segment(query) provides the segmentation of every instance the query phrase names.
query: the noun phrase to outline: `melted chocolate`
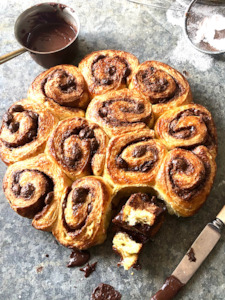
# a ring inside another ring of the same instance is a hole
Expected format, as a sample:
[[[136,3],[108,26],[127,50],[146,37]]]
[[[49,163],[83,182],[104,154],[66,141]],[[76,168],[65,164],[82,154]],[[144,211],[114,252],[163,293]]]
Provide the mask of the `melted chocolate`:
[[[80,271],[84,272],[85,274],[84,276],[87,278],[88,277],[94,272],[96,268],[97,262],[94,263],[90,265],[89,266],[89,262],[84,268],[80,268]]]
[[[193,248],[190,248],[190,249],[187,254],[189,261],[193,262],[197,262],[196,261],[195,253]]]
[[[48,12],[42,13],[36,16],[36,26],[34,26],[32,30],[24,35],[23,40],[26,47],[34,51],[43,52],[49,52],[56,51],[63,48],[69,44],[75,39],[77,32],[76,28],[65,22],[65,20],[58,16],[57,12]]]
[[[70,260],[67,266],[68,267],[74,267],[81,266],[88,262],[90,258],[90,253],[87,251],[81,251],[74,249],[70,256]]]
[[[120,300],[122,296],[118,291],[117,291],[110,285],[102,283],[93,291],[91,298],[91,300]]]
[[[166,280],[164,284],[160,290],[152,297],[151,296],[151,300],[169,300],[173,299],[178,292],[184,285],[179,279],[172,275],[168,278]]]

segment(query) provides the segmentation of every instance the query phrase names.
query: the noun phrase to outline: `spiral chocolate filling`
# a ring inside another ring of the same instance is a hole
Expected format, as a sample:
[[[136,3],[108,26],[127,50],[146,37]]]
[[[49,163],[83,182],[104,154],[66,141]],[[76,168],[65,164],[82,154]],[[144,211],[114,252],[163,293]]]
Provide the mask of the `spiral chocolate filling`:
[[[119,107],[120,111],[124,113],[142,114],[144,112],[145,108],[145,107],[144,103],[140,102],[137,101],[133,99],[123,98],[119,98],[117,99],[112,99],[102,103],[102,107],[99,109],[98,114],[104,121],[105,123],[109,123],[113,126],[117,127],[126,125],[127,124],[135,124],[143,122],[143,123],[147,123],[149,120],[151,116],[149,115],[140,119],[141,120],[135,121],[125,121],[117,119],[112,117],[111,112],[112,114],[112,109],[109,107],[113,104],[117,102],[123,102],[128,105]]]
[[[41,84],[41,88],[44,95],[58,104],[58,105],[68,107],[74,107],[73,103],[78,99],[81,97],[82,91],[79,92],[78,89],[76,79],[73,75],[62,69],[57,69],[48,74],[48,76],[42,80]],[[60,93],[63,94],[68,94],[68,97],[66,99],[62,99],[62,97],[60,97]],[[58,93],[50,92],[49,91],[50,87],[52,91],[54,88],[59,91]],[[47,85],[49,85],[49,88],[46,88]]]
[[[98,142],[93,129],[88,126],[81,126],[71,129],[70,131],[64,132],[62,136],[60,145],[59,146],[61,150],[61,153],[64,154],[64,144],[67,139],[72,136],[77,136],[79,139],[84,140],[89,142],[90,148],[90,161],[97,151],[99,147],[99,143]],[[62,162],[65,166],[72,169],[76,169],[79,163],[83,156],[82,150],[78,143],[74,143],[73,146],[71,153],[70,151],[70,156],[67,156],[63,155]]]
[[[74,236],[79,233],[79,231],[86,223],[87,219],[93,208],[92,204],[88,202],[87,209],[85,215],[81,221],[75,226],[68,225],[66,221],[65,215],[65,211],[67,204],[69,194],[72,193],[72,199],[73,207],[72,205],[73,214],[78,210],[80,209],[82,205],[84,205],[85,202],[88,195],[92,191],[87,187],[78,187],[72,190],[72,191],[68,189],[67,195],[66,196],[63,201],[62,206],[62,215],[63,225],[67,232]]]
[[[153,154],[153,158],[154,159],[143,162],[141,165],[137,165],[133,167],[129,166],[129,163],[124,160],[121,156],[121,155],[125,148],[133,144],[143,141],[147,141],[153,139],[150,137],[144,137],[134,140],[127,144],[123,147],[122,147],[120,151],[116,157],[116,163],[117,167],[126,170],[124,171],[141,172],[149,172],[153,167],[154,169],[155,164],[158,160],[158,150],[152,146],[148,145],[138,146],[133,150],[132,156],[135,157],[139,157],[143,156],[147,153],[145,152],[150,152]]]
[[[138,71],[138,72],[135,77],[136,82],[145,87],[142,89],[147,92],[150,91],[148,92],[160,93],[166,91],[169,87],[169,83],[167,79],[162,77],[158,77],[155,73],[161,70],[158,70],[153,67],[146,68],[148,69]],[[173,77],[169,74],[168,74],[173,80],[175,82],[176,86],[175,90],[170,93],[169,93],[168,97],[156,98],[153,97],[155,96],[151,96],[151,103],[154,104],[167,103],[174,100],[176,98],[183,94],[184,89],[182,85]]]
[[[24,185],[21,186],[20,181],[21,176],[25,173],[30,173],[31,179],[38,176],[42,177],[39,179],[42,180],[41,189],[42,187],[41,196],[33,204],[24,207],[18,208],[18,213],[26,217],[31,218],[35,216],[35,219],[38,219],[41,215],[44,208],[45,207],[50,204],[53,199],[54,195],[54,185],[53,181],[49,176],[42,172],[38,170],[32,169],[26,169],[24,170],[15,172],[12,174],[13,178],[12,185],[12,191],[16,198],[23,198],[24,200],[29,202],[35,195],[36,188],[34,184],[28,182]]]
[[[16,135],[15,136],[14,142],[10,142],[6,140],[2,139],[2,141],[5,145],[7,147],[11,148],[15,148],[23,146],[28,143],[32,142],[37,136],[38,132],[38,124],[39,118],[38,114],[30,110],[28,110],[24,109],[22,105],[17,104],[12,107],[3,117],[3,124],[8,128],[12,135]],[[20,113],[24,114],[24,117],[28,117],[30,120],[29,126],[27,126],[29,130],[25,132],[21,132],[20,127],[20,122],[17,121],[14,115],[14,113]]]
[[[188,175],[193,173],[195,169],[195,167],[191,164],[184,158],[179,156],[175,156],[169,164],[168,166],[169,178],[173,189],[176,194],[181,198],[186,201],[191,201],[191,200],[197,193],[201,191],[210,175],[211,171],[211,167],[209,163],[205,161],[202,161],[204,165],[204,169],[199,173],[198,181],[192,186],[188,188],[182,188],[182,189],[175,183],[173,179],[173,175],[177,173],[177,172],[184,173]]]
[[[207,114],[203,112],[198,109],[192,108],[179,112],[177,115],[170,123],[169,128],[169,134],[175,138],[180,139],[188,139],[194,136],[197,130],[194,126],[182,127],[175,129],[178,122],[181,118],[191,116],[195,116],[200,117],[201,121],[201,122],[205,123],[205,125],[207,129],[207,135],[204,141],[200,141],[202,142],[191,146],[192,147],[199,146],[197,145],[203,144],[206,146],[211,146],[216,143],[215,138],[215,136],[214,136],[211,128],[212,126],[210,118]],[[189,147],[184,147],[187,148],[191,148]]]
[[[110,85],[119,78],[123,83],[126,83],[127,79],[127,77],[131,74],[131,70],[128,63],[126,59],[119,56],[112,57],[108,57],[104,55],[98,55],[100,56],[96,57],[92,63],[91,70],[92,76],[95,82],[95,84],[100,85],[106,85],[104,86]],[[119,65],[121,70],[121,71],[117,69]],[[103,74],[100,71],[104,72],[103,76],[99,76]]]

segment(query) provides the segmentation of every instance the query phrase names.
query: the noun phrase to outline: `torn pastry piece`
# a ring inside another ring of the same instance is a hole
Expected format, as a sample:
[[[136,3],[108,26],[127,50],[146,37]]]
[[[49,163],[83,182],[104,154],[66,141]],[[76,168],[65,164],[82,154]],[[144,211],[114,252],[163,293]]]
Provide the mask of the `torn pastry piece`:
[[[120,254],[121,258],[120,264],[127,270],[137,262],[138,256],[144,244],[151,238],[155,235],[160,228],[163,222],[166,209],[164,204],[154,196],[150,196],[147,194],[141,193],[137,193],[130,196],[130,197],[117,216],[113,219],[113,223],[116,227],[119,232],[115,236],[113,240],[113,248],[116,252]]]

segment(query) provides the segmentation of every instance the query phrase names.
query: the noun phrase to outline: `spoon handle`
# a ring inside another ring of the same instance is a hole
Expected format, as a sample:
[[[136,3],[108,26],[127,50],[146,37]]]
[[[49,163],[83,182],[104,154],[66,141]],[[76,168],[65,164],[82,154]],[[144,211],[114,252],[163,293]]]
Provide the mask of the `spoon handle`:
[[[11,59],[27,51],[27,49],[23,48],[16,50],[4,55],[0,56],[0,64],[2,64]]]

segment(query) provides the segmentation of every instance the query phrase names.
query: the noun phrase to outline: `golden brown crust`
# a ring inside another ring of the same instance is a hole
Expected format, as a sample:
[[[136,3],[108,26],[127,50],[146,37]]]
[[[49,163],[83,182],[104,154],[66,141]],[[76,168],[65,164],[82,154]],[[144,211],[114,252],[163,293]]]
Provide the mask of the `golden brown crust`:
[[[147,130],[139,131],[135,131],[128,134],[124,134],[111,139],[107,149],[104,177],[114,186],[121,185],[144,185],[142,184],[154,185],[156,175],[160,165],[167,151],[165,146],[159,141],[154,138],[154,132],[149,129]]]
[[[41,154],[33,158],[13,164],[7,170],[3,182],[3,187],[5,195],[9,202],[11,207],[19,214],[24,217],[33,218],[32,225],[37,229],[48,231],[51,231],[53,225],[56,221],[58,214],[58,206],[62,196],[64,195],[67,188],[70,183],[70,181],[63,173],[60,168],[48,160],[44,154]]]
[[[81,250],[86,249],[101,243],[105,240],[107,228],[111,217],[111,187],[100,177],[89,176],[78,179],[73,183],[71,191],[63,198],[60,205],[58,221],[53,229],[53,233],[57,240],[66,247],[75,248]]]
[[[61,120],[70,117],[76,117],[74,116],[83,117],[85,112],[81,109],[86,109],[89,102],[89,98],[85,81],[83,77],[78,68],[72,65],[58,65],[47,70],[38,75],[31,85],[28,91],[28,98],[37,103],[44,105],[48,109]]]
[[[192,102],[192,97],[191,90],[189,84],[182,74],[170,66],[160,62],[156,61],[145,61],[136,68],[134,75],[129,86],[130,89],[134,89],[148,97],[153,106],[153,111],[156,119],[164,112],[175,107],[183,105]]]
[[[108,137],[98,125],[88,121],[86,119],[76,117],[61,121],[52,133],[47,143],[46,152],[47,156],[63,170],[72,180],[83,176],[92,174],[97,175],[101,175],[103,171],[105,159],[106,148],[108,141]]]
[[[13,104],[8,110],[3,117],[2,125],[0,131],[0,155],[2,160],[8,165],[13,163],[19,161],[32,157],[39,154],[43,152],[50,134],[58,122],[58,119],[55,117],[46,109],[38,106],[25,99]]]
[[[200,105],[196,104],[190,104],[172,109],[164,113],[157,121],[155,125],[155,131],[157,138],[161,140],[166,146],[170,150],[177,147],[180,147],[188,149],[192,149],[199,145],[205,145],[208,149],[213,157],[215,158],[217,153],[217,134],[216,129],[211,113],[204,107]]]
[[[167,204],[170,212],[173,212],[178,215],[185,217],[191,216],[198,211],[205,201],[211,189],[214,180],[216,169],[216,165],[215,161],[205,146],[199,146],[192,151],[176,148],[170,151],[166,156],[157,175],[155,187],[161,197]]]
[[[100,51],[93,52],[85,57],[79,64],[79,68],[85,79],[86,80],[90,96],[92,98],[98,95],[104,94],[109,91],[114,90],[118,90],[127,87],[130,82],[134,70],[138,66],[139,62],[137,58],[133,55],[127,52],[116,50],[102,50]]]
[[[91,102],[88,107],[86,113],[86,117],[87,119],[96,123],[103,128],[109,137],[112,137],[120,134],[137,130],[141,130],[150,127],[152,127],[154,118],[153,117],[152,108],[151,104],[146,97],[141,95],[135,91],[132,91],[127,89],[123,89],[118,91],[112,91],[100,96],[95,97]]]

